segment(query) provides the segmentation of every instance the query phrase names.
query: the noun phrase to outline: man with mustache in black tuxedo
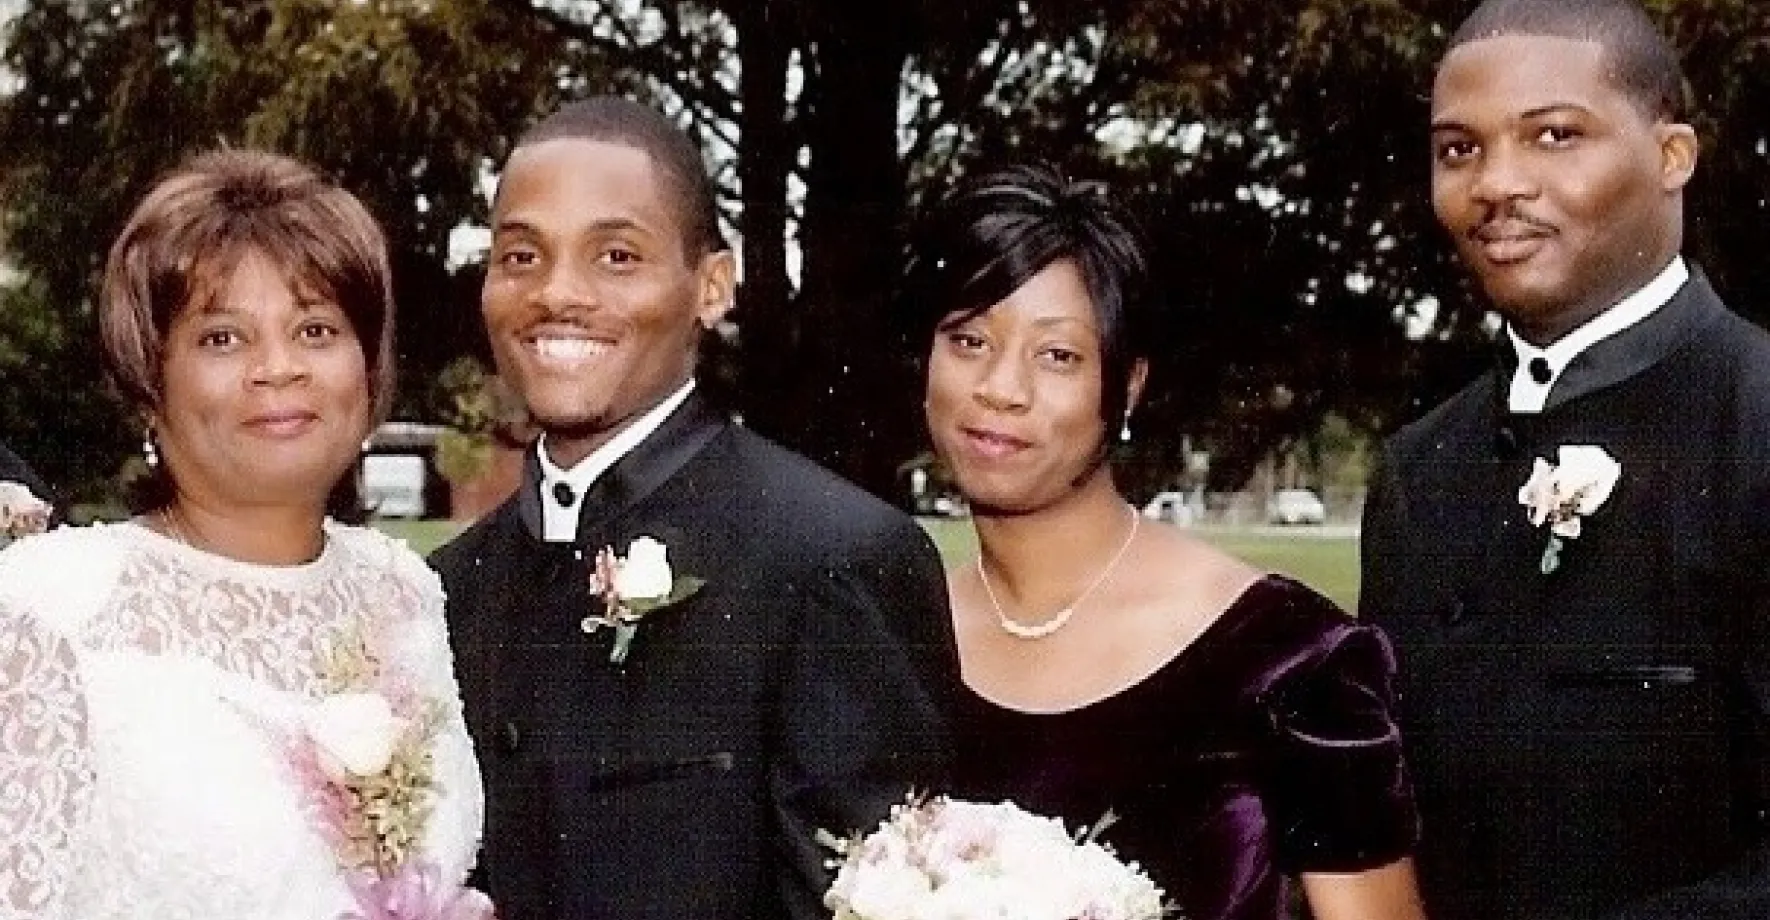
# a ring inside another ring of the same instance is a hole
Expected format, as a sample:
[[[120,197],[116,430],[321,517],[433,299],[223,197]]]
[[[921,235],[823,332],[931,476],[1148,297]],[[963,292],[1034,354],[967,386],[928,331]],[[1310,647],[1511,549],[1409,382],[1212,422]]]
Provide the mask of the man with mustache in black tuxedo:
[[[1437,72],[1432,95],[1432,197],[1437,216],[1505,324],[1496,367],[1388,441],[1366,503],[1361,614],[1388,631],[1398,648],[1400,713],[1423,824],[1419,869],[1429,914],[1437,920],[1769,917],[1770,741],[1770,336],[1728,310],[1700,272],[1683,258],[1683,188],[1696,169],[1699,142],[1686,120],[1686,89],[1676,55],[1635,0],[1488,0],[1457,29]]]

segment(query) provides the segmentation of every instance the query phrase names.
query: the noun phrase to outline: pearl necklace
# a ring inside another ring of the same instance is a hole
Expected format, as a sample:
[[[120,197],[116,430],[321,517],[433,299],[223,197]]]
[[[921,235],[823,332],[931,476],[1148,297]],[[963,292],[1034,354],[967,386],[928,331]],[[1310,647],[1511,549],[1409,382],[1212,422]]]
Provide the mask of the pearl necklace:
[[[1141,518],[1134,509],[1129,509],[1132,522],[1122,543],[1112,558],[1088,586],[1069,604],[1044,621],[1028,625],[1010,618],[1004,611],[998,600],[984,566],[982,555],[977,558],[976,567],[987,597],[997,617],[1000,628],[1009,634],[1023,640],[1039,640],[1054,634],[1068,624],[1079,606],[1100,587],[1115,569],[1128,550],[1138,530]]]

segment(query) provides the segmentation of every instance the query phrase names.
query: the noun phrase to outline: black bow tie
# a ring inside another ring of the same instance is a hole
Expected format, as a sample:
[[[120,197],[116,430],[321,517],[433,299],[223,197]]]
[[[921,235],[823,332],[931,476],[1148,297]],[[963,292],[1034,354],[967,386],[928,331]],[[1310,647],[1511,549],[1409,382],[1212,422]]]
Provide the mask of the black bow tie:
[[[1531,359],[1528,363],[1527,368],[1530,377],[1537,385],[1547,385],[1552,379],[1552,369],[1545,358],[1539,356]]]
[[[562,481],[554,483],[552,487],[552,495],[555,501],[562,507],[570,507],[575,503],[577,495],[569,483]]]

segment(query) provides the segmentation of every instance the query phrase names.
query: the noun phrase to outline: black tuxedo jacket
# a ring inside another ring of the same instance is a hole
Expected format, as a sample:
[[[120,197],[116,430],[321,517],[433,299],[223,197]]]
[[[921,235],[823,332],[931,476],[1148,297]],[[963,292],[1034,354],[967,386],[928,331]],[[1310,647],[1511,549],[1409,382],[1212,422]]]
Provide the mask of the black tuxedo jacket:
[[[1593,346],[1566,369],[1540,415],[1511,415],[1504,400],[1516,358],[1511,358],[1388,442],[1364,512],[1361,614],[1387,631],[1398,649],[1401,719],[1424,829],[1419,861],[1429,914],[1436,920],[1485,920],[1612,917],[1770,917],[1770,877],[1758,871],[1770,789],[1770,336],[1725,309],[1705,280],[1695,275],[1669,303],[1637,326]],[[1532,527],[1517,495],[1537,456],[1553,462],[1559,445],[1600,445],[1622,465],[1616,490],[1562,551],[1559,571],[1540,574],[1547,531]]]
[[[486,781],[489,811],[479,873],[503,920],[828,917],[819,901],[830,877],[815,833],[869,830],[912,789],[942,784],[948,758],[947,719],[958,666],[941,565],[931,541],[911,519],[807,461],[733,425],[693,396],[654,433],[600,478],[585,500],[577,546],[542,543],[535,458],[516,497],[437,552],[466,714]],[[699,593],[644,620],[623,666],[610,663],[611,632],[586,635],[578,624],[594,607],[587,592],[588,560],[603,545],[622,553],[640,535],[663,540],[674,572],[706,579]]]

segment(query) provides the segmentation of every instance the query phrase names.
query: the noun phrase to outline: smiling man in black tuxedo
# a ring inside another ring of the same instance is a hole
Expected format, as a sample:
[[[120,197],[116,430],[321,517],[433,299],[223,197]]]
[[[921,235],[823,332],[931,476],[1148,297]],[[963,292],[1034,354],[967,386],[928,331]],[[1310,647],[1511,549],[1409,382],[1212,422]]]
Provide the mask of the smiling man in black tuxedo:
[[[1466,264],[1506,323],[1497,367],[1388,442],[1365,509],[1361,613],[1391,634],[1399,655],[1401,716],[1423,824],[1419,868],[1429,914],[1436,920],[1770,917],[1765,843],[1770,804],[1770,336],[1731,312],[1683,256],[1683,188],[1697,167],[1698,139],[1686,121],[1685,85],[1673,50],[1634,0],[1488,0],[1455,32],[1432,92],[1432,203]]]
[[[937,788],[945,772],[947,696],[960,684],[941,564],[929,539],[908,516],[726,419],[694,391],[696,347],[731,305],[735,260],[719,236],[712,189],[694,145],[660,113],[626,100],[603,98],[566,106],[525,135],[505,165],[493,210],[493,241],[481,307],[498,364],[543,431],[516,497],[438,552],[468,724],[479,746],[489,800],[482,877],[504,920],[819,918],[828,877],[816,833],[869,829],[912,788]],[[631,635],[595,623],[615,603],[659,593],[683,578],[674,602],[645,614]],[[588,589],[600,549],[627,556],[627,568]]]

